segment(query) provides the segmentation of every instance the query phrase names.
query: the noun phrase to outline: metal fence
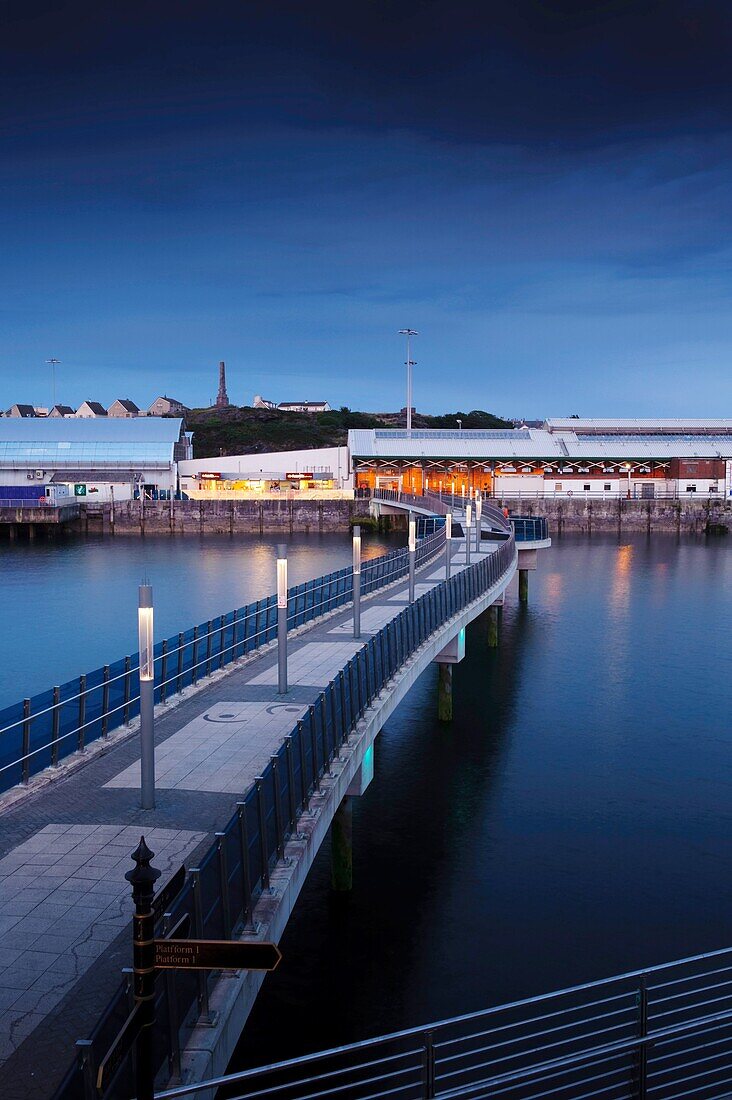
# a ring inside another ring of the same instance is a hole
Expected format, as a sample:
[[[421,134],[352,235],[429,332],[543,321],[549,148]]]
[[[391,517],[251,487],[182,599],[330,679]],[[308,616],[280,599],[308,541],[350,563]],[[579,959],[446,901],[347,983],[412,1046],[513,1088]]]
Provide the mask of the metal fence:
[[[429,1100],[440,1097],[497,1098],[504,1100],[632,1100],[724,1097],[732,1091],[732,950],[727,949],[532,998],[372,1040],[155,1094],[159,1100],[199,1096],[217,1086],[221,1100],[240,1100],[263,1096],[302,1100],[326,1095],[333,1100]]]
[[[543,517],[519,516],[510,516],[510,522],[514,530],[516,541],[519,542],[542,541],[548,539],[548,525],[547,520]]]
[[[235,812],[197,868],[189,870],[186,885],[171,907],[169,923],[172,927],[185,913],[190,916],[192,938],[225,939],[251,928],[253,907],[261,892],[269,889],[271,869],[284,854],[284,846],[334,757],[366,709],[406,660],[443,624],[495,585],[514,564],[516,553],[513,539],[507,540],[492,554],[482,555],[477,563],[430,589],[367,640],[292,729],[252,787],[241,797]],[[183,1031],[208,1011],[210,974],[167,971],[157,982],[157,1065],[174,1074],[178,1068]],[[96,1068],[129,1011],[131,992],[126,978],[91,1036],[79,1046],[78,1056],[56,1094],[55,1100],[93,1100]],[[131,1060],[125,1061],[107,1097],[126,1098],[134,1094]],[[425,558],[445,541],[440,534],[422,546]],[[385,576],[402,567],[394,553],[384,559],[392,564]]]
[[[48,767],[57,765],[73,752],[83,752],[88,743],[128,723],[139,714],[139,656],[135,653],[0,710],[0,791],[30,780],[30,776]],[[155,703],[160,703],[235,660],[276,639],[277,623],[276,595],[272,595],[160,641],[155,646]],[[350,566],[288,589],[288,630],[296,628],[353,600],[353,574]],[[361,589],[362,597],[408,574],[408,551],[402,548],[362,563]],[[417,545],[417,567],[439,552],[444,543],[444,531],[437,531]]]

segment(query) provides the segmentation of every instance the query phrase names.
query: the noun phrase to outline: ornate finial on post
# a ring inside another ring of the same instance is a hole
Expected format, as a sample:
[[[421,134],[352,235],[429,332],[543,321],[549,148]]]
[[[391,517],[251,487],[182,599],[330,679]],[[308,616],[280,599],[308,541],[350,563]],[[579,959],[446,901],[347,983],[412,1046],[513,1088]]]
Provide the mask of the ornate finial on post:
[[[131,856],[136,865],[134,869],[126,872],[125,878],[133,886],[133,899],[137,905],[148,894],[152,896],[155,883],[160,876],[161,872],[150,865],[155,854],[147,845],[144,836],[141,836],[139,844]]]
[[[136,866],[125,874],[125,878],[132,885],[135,914],[133,918],[133,942],[134,992],[136,1005],[142,1016],[142,1024],[137,1040],[136,1079],[136,1090],[137,1100],[153,1100],[154,1081],[153,1031],[155,1023],[155,976],[154,915],[152,907],[155,883],[162,873],[150,863],[155,854],[147,845],[143,835],[131,858]]]

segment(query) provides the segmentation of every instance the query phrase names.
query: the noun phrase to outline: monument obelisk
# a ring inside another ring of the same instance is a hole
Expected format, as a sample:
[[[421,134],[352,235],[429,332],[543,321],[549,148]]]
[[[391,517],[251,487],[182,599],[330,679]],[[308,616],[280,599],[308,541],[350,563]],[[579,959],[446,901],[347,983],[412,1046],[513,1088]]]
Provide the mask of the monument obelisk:
[[[229,407],[230,403],[228,396],[226,387],[225,368],[225,362],[220,360],[219,367],[219,382],[218,393],[216,401],[216,407]]]

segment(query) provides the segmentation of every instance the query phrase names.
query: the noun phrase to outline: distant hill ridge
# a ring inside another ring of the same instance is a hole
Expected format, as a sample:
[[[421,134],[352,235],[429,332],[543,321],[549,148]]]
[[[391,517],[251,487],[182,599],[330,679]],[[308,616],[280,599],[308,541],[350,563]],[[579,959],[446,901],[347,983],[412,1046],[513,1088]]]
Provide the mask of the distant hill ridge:
[[[286,412],[275,410],[231,406],[224,408],[193,409],[186,416],[187,427],[194,432],[194,456],[200,457],[293,450],[345,445],[350,428],[392,427],[405,426],[405,413],[362,413],[345,407],[327,412],[314,414]],[[458,412],[435,416],[413,413],[412,424],[414,428],[457,428],[460,419],[464,429],[512,428],[514,423],[481,410],[475,410],[466,413]]]

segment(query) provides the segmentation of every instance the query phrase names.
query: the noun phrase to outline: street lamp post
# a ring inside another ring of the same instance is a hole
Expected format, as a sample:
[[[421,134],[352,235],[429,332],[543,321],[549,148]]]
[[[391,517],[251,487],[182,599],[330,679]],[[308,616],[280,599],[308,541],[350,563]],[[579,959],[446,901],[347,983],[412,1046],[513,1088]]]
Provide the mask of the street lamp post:
[[[469,502],[466,507],[466,565],[469,566],[471,562],[471,550],[472,528],[472,507]]]
[[[410,513],[409,522],[408,547],[409,575],[409,604],[413,603],[415,596],[415,572],[416,550],[416,521]]]
[[[407,435],[411,437],[412,423],[412,368],[417,362],[411,360],[410,351],[410,343],[411,337],[418,335],[417,331],[410,328],[406,328],[399,331],[399,334],[406,337],[406,355],[407,377],[407,404],[406,423]]]
[[[353,588],[354,610],[354,626],[353,635],[355,639],[360,639],[360,606],[361,584],[361,530],[359,525],[355,525],[353,529]]]
[[[452,513],[448,512],[445,521],[445,527],[446,541],[445,539],[446,551],[445,557],[446,561],[446,580],[449,580],[451,575],[451,553],[452,531]]]
[[[144,811],[155,808],[154,714],[154,621],[152,587],[147,583],[139,585],[138,614],[138,630],[140,705],[141,777],[141,807]]]
[[[482,498],[479,491],[476,498],[476,550],[479,554],[481,551],[481,543],[482,529],[481,525],[482,515]]]
[[[277,579],[277,630],[278,652],[278,694],[286,694],[288,689],[287,676],[287,622],[288,600],[288,574],[287,549],[285,545],[281,544],[277,548],[277,559],[276,563]]]

